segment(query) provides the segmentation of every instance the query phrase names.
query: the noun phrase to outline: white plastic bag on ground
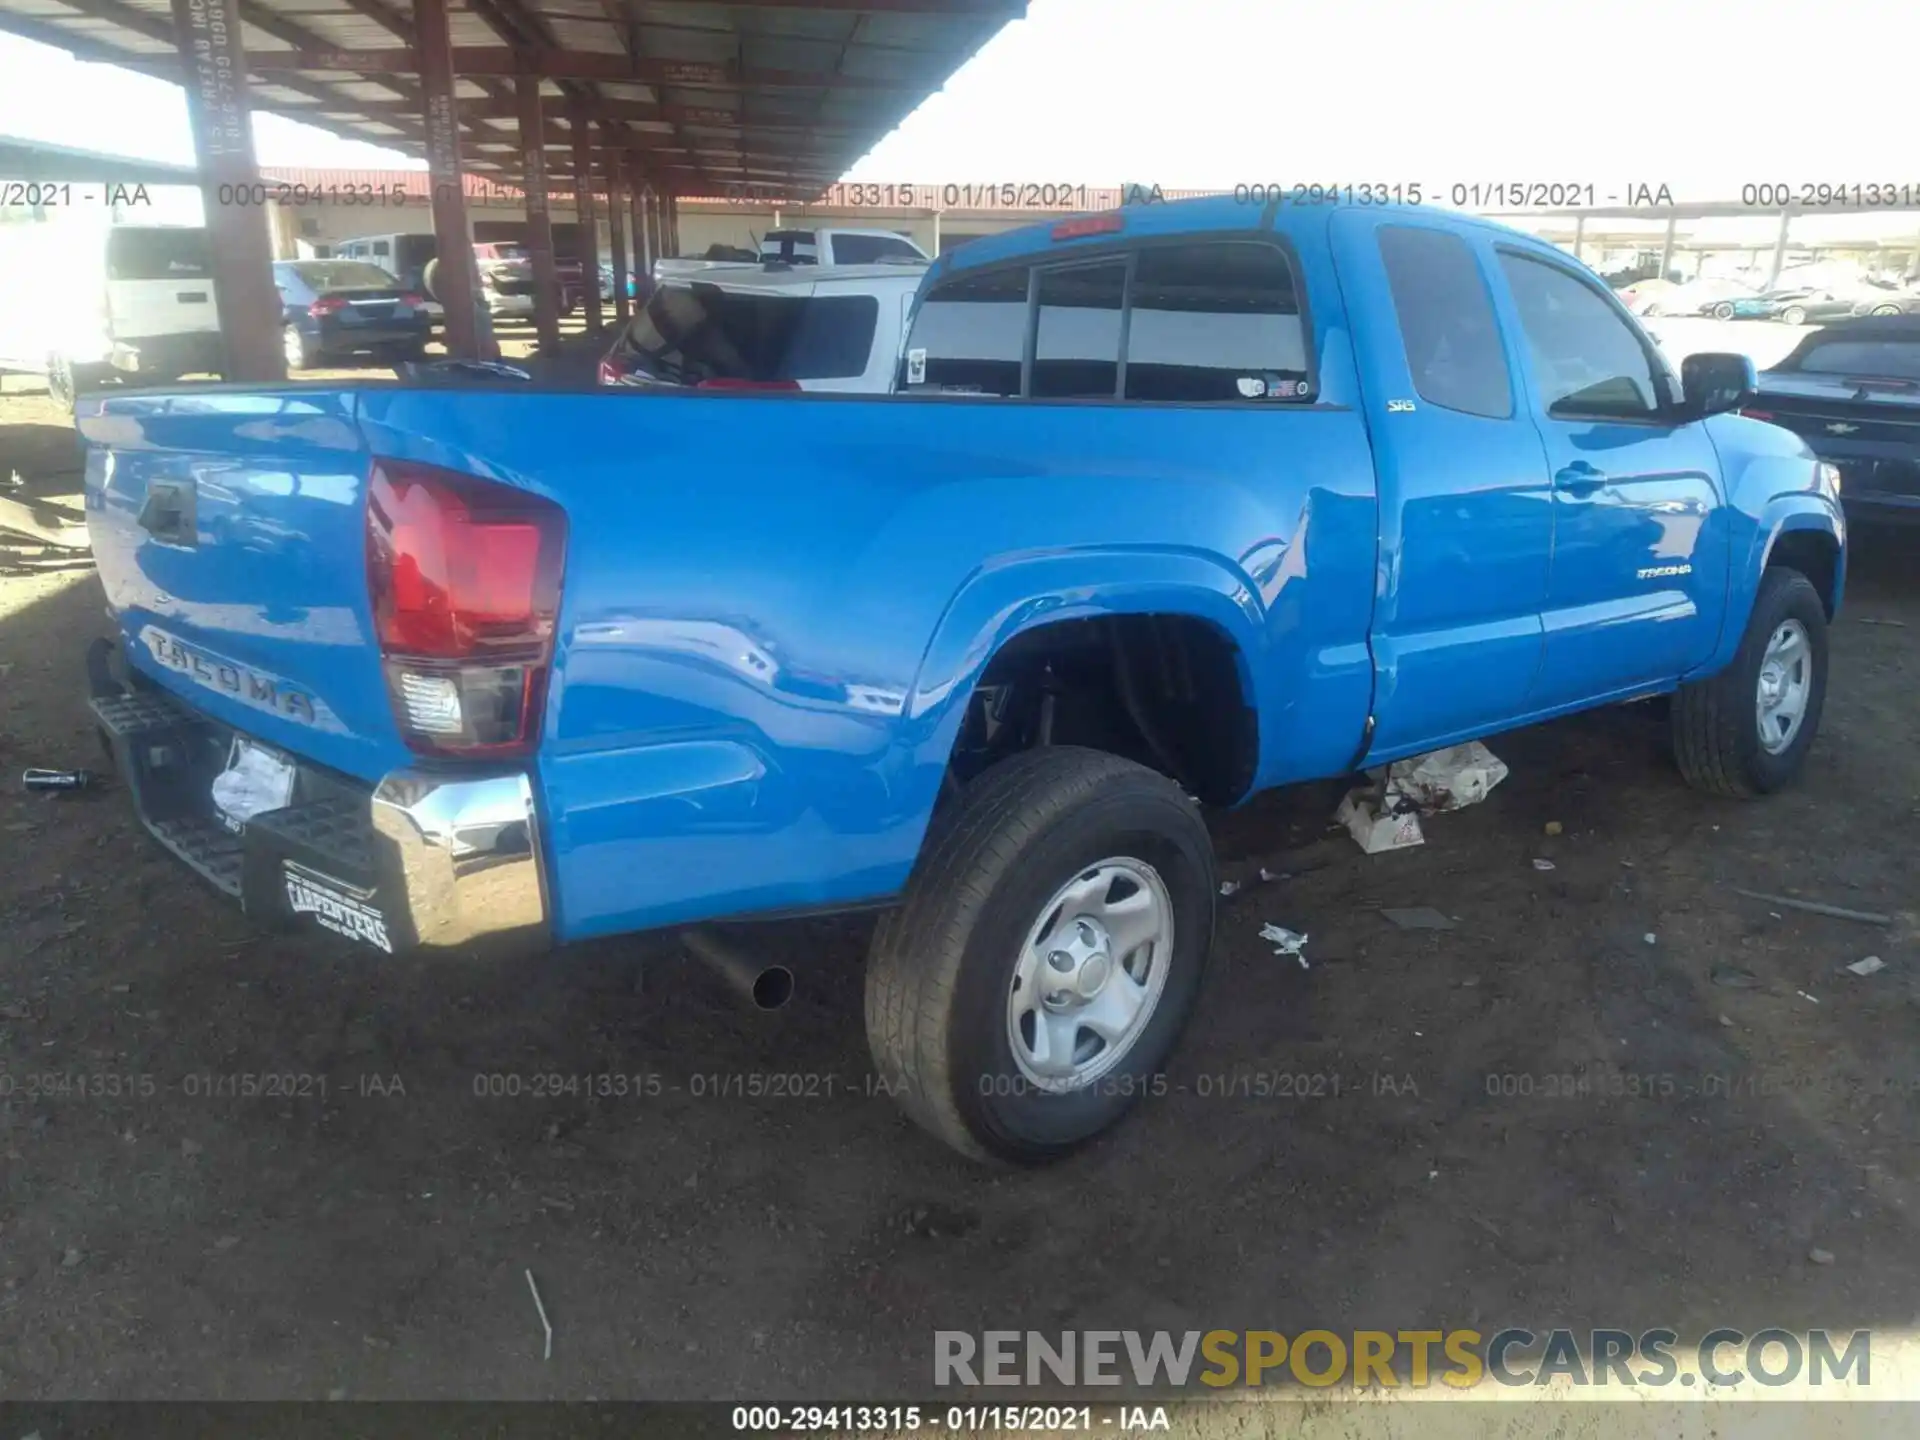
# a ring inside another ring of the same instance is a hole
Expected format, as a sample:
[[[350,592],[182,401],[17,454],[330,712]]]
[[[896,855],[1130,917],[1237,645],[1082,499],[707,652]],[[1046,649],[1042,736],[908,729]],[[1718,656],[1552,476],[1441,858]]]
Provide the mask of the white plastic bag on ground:
[[[1398,794],[1411,801],[1423,813],[1442,813],[1479,803],[1509,774],[1508,767],[1479,742],[1471,742],[1395,763],[1388,770],[1387,795],[1390,801]]]
[[[1411,810],[1396,815],[1372,787],[1358,787],[1348,793],[1336,812],[1335,821],[1346,828],[1363,850],[1370,854],[1424,844],[1424,837],[1417,813]]]

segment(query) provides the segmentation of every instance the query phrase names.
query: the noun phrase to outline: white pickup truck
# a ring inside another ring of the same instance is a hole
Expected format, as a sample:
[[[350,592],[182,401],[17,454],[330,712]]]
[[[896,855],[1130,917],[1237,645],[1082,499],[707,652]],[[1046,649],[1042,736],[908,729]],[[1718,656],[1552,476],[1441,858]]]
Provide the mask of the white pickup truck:
[[[721,268],[761,268],[772,263],[799,266],[836,266],[902,263],[925,265],[933,259],[919,245],[906,236],[888,230],[843,228],[803,229],[784,228],[771,231],[759,240],[757,260],[717,255],[727,247],[714,246],[704,259],[661,259],[652,267],[655,280]]]

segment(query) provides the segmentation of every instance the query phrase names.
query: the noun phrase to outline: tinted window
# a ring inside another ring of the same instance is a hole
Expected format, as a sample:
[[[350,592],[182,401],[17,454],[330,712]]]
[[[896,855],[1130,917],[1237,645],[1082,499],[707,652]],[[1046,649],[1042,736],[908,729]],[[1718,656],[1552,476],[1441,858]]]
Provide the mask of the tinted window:
[[[285,267],[308,285],[319,291],[374,288],[389,289],[393,286],[393,277],[377,265],[351,260],[301,262]]]
[[[908,344],[907,387],[1013,397],[1019,393],[1026,330],[1028,270],[1017,268],[960,275],[933,288],[918,309]],[[915,352],[924,352],[924,368],[914,365]]]
[[[1285,398],[1307,380],[1306,344],[1291,267],[1284,253],[1272,245],[1239,242],[1164,246],[1143,249],[1137,255],[1128,332],[1125,396],[1130,399],[1166,401],[1233,401],[1273,395]]]
[[[652,376],[674,383],[694,385],[706,379],[795,380],[846,379],[866,373],[880,307],[871,295],[803,297],[725,291],[712,284],[659,287],[622,337],[626,354]]]
[[[377,256],[388,256],[390,252],[389,242],[383,240],[374,242],[372,249],[373,254]]]
[[[171,280],[211,277],[212,271],[206,230],[197,227],[150,228],[116,227],[108,232],[107,264],[108,278],[115,281]]]
[[[1531,370],[1549,415],[1584,415],[1641,418],[1656,412],[1660,402],[1652,365],[1638,336],[1595,289],[1556,265],[1502,252],[1501,259],[1524,330]]]
[[[1780,368],[1794,371],[1920,381],[1920,334],[1911,338],[1835,339],[1817,343]]]
[[[863,264],[895,259],[919,260],[923,258],[917,248],[904,238],[888,236],[842,235],[834,238],[832,242],[835,262],[839,264]]]
[[[1507,362],[1490,297],[1469,246],[1457,235],[1421,227],[1385,226],[1377,233],[1413,385],[1422,399],[1446,409],[1504,419],[1513,413]]]
[[[1039,277],[1037,328],[1029,395],[1035,398],[1112,398],[1117,395],[1122,313],[1126,275],[1125,263],[1113,263],[1042,272]]]

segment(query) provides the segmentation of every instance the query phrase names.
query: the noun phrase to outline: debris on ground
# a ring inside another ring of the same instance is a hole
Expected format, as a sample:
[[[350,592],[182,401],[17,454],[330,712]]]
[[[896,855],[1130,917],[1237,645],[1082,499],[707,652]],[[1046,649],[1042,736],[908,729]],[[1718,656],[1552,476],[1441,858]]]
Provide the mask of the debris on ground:
[[[1242,882],[1229,880],[1221,882],[1219,889],[1219,895],[1223,898],[1229,898],[1238,893],[1242,887]]]
[[[1850,909],[1819,902],[1803,900],[1729,886],[1732,893],[1754,900],[1803,912],[1885,926],[1893,923],[1893,917],[1879,913]]]
[[[1906,622],[1895,619],[1872,617],[1858,617],[1858,623],[1870,625],[1906,628]]]
[[[1451,930],[1454,926],[1454,921],[1442,912],[1432,907],[1413,907],[1409,908],[1382,908],[1378,913],[1397,927],[1404,930]]]
[[[1820,1000],[1803,990],[1796,990],[1796,994],[1810,1003],[1820,1004]]]
[[[1551,837],[1559,836],[1563,833],[1564,827],[1560,821],[1547,821],[1544,827],[1544,835]]]
[[[1830,1265],[1834,1263],[1836,1258],[1832,1252],[1815,1246],[1808,1253],[1808,1259],[1817,1265]]]
[[[1842,968],[1857,976],[1864,977],[1869,976],[1885,968],[1885,963],[1878,955],[1869,955]]]
[[[1726,965],[1717,965],[1710,971],[1710,978],[1713,983],[1727,988],[1742,989],[1764,989],[1763,982],[1753,973],[1738,966]]]
[[[1550,872],[1556,869],[1555,863],[1550,860],[1536,857],[1531,862],[1534,869],[1541,872]]]
[[[1446,748],[1369,771],[1369,784],[1349,791],[1336,811],[1335,822],[1347,829],[1365,852],[1371,854],[1425,843],[1418,816],[1448,812],[1479,803],[1508,773],[1508,767],[1478,742]]]
[[[41,792],[68,792],[86,790],[92,783],[94,778],[91,772],[85,769],[61,770],[30,768],[22,773],[22,785],[25,790]]]
[[[530,1269],[526,1269],[524,1273],[545,1335],[544,1359],[550,1361],[552,1353],[553,1329],[547,1316],[541,1296]]]
[[[1651,931],[1643,935],[1643,940],[1645,944],[1652,946],[1657,944],[1657,935]]]
[[[1275,954],[1279,956],[1291,956],[1298,960],[1302,969],[1309,969],[1308,963],[1304,955],[1304,948],[1309,936],[1270,923],[1263,926],[1259,936],[1275,945]]]

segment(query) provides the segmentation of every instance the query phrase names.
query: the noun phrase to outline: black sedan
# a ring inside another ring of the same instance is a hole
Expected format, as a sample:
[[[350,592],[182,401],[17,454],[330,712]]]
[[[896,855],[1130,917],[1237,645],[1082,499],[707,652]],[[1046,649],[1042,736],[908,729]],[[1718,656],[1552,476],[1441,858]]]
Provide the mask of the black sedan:
[[[307,260],[276,263],[272,268],[283,306],[283,341],[288,367],[303,370],[352,355],[376,355],[391,361],[421,359],[431,334],[431,320],[424,295],[406,289],[391,274],[370,262],[346,260]]]
[[[1788,428],[1801,436],[1817,456],[1839,469],[1842,502],[1851,517],[1861,521],[1920,523],[1920,316],[1898,315],[1850,319],[1831,324],[1807,336],[1783,361],[1760,374],[1756,397],[1744,410],[1744,414]]]

